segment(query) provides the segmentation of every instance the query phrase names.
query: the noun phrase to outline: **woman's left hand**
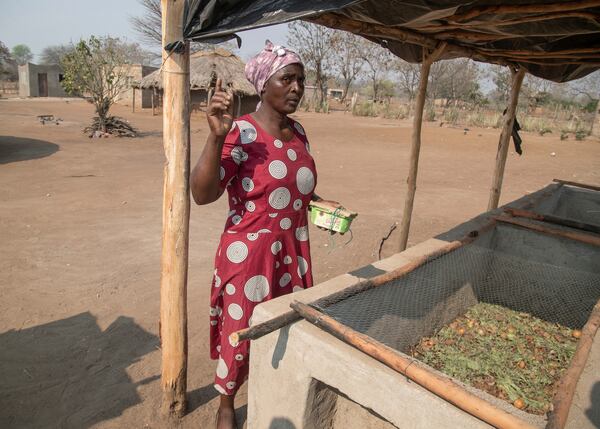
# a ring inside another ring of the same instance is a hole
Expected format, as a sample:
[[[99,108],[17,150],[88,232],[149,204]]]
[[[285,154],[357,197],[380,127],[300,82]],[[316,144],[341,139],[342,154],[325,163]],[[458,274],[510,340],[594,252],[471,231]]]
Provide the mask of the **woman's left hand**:
[[[333,210],[341,208],[343,208],[343,206],[338,202],[337,201],[321,199],[317,201],[320,205],[324,205]]]
[[[333,211],[334,211],[339,208],[343,207],[339,202],[331,200],[319,199],[315,202],[318,202],[320,206],[321,205],[326,206],[332,210]],[[331,235],[338,233],[337,232],[323,227],[317,226],[320,229],[324,231],[328,231]]]

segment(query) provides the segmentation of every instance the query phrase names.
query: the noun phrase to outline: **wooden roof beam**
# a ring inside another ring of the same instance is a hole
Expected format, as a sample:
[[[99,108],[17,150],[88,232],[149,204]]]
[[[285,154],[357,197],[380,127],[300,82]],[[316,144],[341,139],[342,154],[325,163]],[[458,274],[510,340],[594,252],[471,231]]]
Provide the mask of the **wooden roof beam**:
[[[327,13],[319,16],[308,18],[308,21],[332,28],[346,31],[363,36],[369,36],[415,44],[431,50],[435,49],[439,44],[441,40],[417,32],[396,27],[388,27],[384,25],[374,24],[357,21],[334,13]],[[483,52],[476,51],[470,48],[448,42],[446,52],[454,54],[458,57],[477,58],[495,64],[517,67],[515,64],[502,58],[490,56]]]
[[[357,21],[350,18],[333,13],[329,13],[308,19],[312,22],[332,28],[338,29],[364,36],[368,36],[415,44],[428,49],[435,49],[442,40],[447,42],[446,52],[456,56],[470,58],[496,64],[518,68],[517,62],[544,65],[554,65],[558,66],[571,64],[596,65],[596,62],[583,60],[579,57],[573,57],[573,61],[551,63],[540,61],[546,59],[569,59],[560,55],[587,53],[593,54],[599,51],[594,48],[584,48],[565,50],[548,53],[533,51],[497,51],[485,48],[471,48],[459,45],[445,39],[422,34],[416,31]],[[494,35],[493,40],[497,40],[499,36]],[[481,35],[490,38],[493,35]],[[594,57],[589,60],[597,59]]]
[[[598,14],[583,12],[559,12],[555,13],[529,16],[514,19],[502,20],[492,22],[466,23],[447,23],[436,25],[428,25],[418,28],[419,31],[436,31],[441,29],[445,30],[462,29],[485,29],[486,26],[492,25],[493,27],[497,27],[515,25],[532,22],[539,22],[551,20],[573,18],[577,18],[589,20],[597,23],[600,18]],[[440,21],[445,21],[445,19],[441,19]]]
[[[600,0],[582,0],[575,1],[545,4],[507,5],[491,6],[476,8],[462,14],[456,14],[449,16],[443,19],[453,22],[467,21],[482,15],[491,14],[499,15],[500,14],[515,14],[538,13],[563,12],[572,11],[596,7],[600,7]]]

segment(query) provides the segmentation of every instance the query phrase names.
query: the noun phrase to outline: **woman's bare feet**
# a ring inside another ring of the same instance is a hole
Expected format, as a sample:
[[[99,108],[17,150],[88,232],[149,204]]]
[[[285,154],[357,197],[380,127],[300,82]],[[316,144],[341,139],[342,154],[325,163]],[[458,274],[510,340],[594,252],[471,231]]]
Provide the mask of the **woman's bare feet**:
[[[234,396],[221,395],[221,402],[217,413],[216,429],[237,429],[237,425],[234,408]]]

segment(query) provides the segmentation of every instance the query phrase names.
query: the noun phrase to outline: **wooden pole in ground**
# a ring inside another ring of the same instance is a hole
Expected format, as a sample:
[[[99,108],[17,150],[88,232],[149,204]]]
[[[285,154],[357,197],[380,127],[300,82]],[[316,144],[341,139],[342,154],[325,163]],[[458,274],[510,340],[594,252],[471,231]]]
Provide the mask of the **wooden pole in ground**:
[[[446,47],[446,43],[441,43],[430,55],[424,55],[423,61],[421,65],[419,89],[416,97],[413,123],[409,173],[407,181],[408,187],[401,224],[399,247],[399,251],[406,250],[411,220],[414,200],[416,190],[416,185],[421,139],[421,131],[424,105],[426,96],[427,85],[429,73],[431,66],[440,56]]]
[[[135,113],[135,104],[136,88],[134,87],[132,87],[132,94],[133,92],[132,101],[132,113]]]
[[[151,108],[152,106],[152,116],[155,116],[155,103],[156,91],[154,86],[153,88],[152,86]]]
[[[521,68],[517,71],[511,69],[512,77],[511,93],[506,113],[503,118],[504,123],[502,131],[500,136],[496,158],[496,163],[490,195],[487,210],[493,210],[498,207],[507,155],[514,122],[520,89],[525,73],[525,69]]]
[[[186,42],[183,52],[167,52],[163,50],[163,86],[164,90],[163,117],[163,139],[165,154],[164,179],[162,252],[161,261],[160,326],[162,346],[162,367],[163,411],[170,416],[183,416],[186,407],[187,359],[187,289],[189,214],[190,209],[189,186],[190,156],[190,121],[189,105],[190,101],[189,80],[189,46]],[[161,0],[162,12],[162,45],[179,40],[183,40],[184,4],[183,0]]]

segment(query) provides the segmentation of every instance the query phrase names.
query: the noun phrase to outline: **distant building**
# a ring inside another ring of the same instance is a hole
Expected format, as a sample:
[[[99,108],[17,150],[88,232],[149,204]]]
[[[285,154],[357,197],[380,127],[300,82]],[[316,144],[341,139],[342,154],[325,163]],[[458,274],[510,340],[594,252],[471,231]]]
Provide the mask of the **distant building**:
[[[235,96],[234,105],[234,112],[236,116],[254,112],[260,99],[254,88],[245,77],[244,69],[245,63],[234,54],[221,48],[213,50],[196,52],[190,55],[190,104],[193,111],[206,109],[207,102],[212,94],[216,78],[221,78],[224,86],[230,86]],[[157,70],[146,76],[134,87],[155,92],[156,96],[155,106],[162,105],[163,84],[161,72]],[[142,103],[141,107],[151,107]]]
[[[120,66],[127,71],[126,72],[128,81],[127,85],[127,89],[120,93],[116,100],[117,103],[129,106],[133,103],[133,98],[135,94],[135,105],[139,107],[146,108],[150,108],[152,103],[153,89],[140,89],[134,90],[134,87],[138,85],[145,76],[149,75],[159,68],[156,67],[138,64],[131,64],[129,65]]]
[[[28,63],[18,67],[19,85],[19,97],[63,97],[67,96],[61,84],[63,77],[63,71],[59,65],[37,65],[32,63]]]
[[[329,89],[328,88],[327,95],[328,93],[328,98],[340,99],[343,97],[344,93],[343,89],[333,88]]]

